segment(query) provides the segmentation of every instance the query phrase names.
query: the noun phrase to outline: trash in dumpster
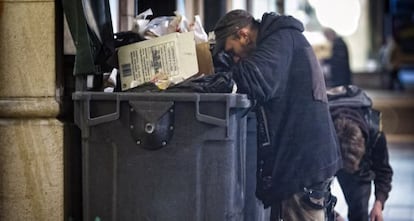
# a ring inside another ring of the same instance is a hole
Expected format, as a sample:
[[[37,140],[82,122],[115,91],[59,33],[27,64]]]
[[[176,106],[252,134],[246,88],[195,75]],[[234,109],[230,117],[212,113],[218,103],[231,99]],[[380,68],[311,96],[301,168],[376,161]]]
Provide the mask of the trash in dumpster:
[[[131,31],[135,32],[138,34],[142,37],[144,36],[145,27],[147,26],[150,20],[151,19],[147,19],[148,16],[152,16],[153,14],[153,12],[151,8],[150,8],[134,17],[134,22],[135,22]]]
[[[216,74],[196,76],[188,79],[176,85],[173,85],[165,89],[161,89],[151,82],[147,82],[137,87],[129,89],[128,92],[186,92],[209,93],[236,93],[237,87],[234,82],[231,76],[231,72],[221,72]]]
[[[103,91],[106,92],[114,92],[117,82],[117,80],[118,70],[114,68],[110,73],[108,72],[103,74]]]
[[[195,35],[195,40],[197,44],[205,42],[208,42],[208,36],[204,29],[202,25],[200,16],[196,14],[194,22],[191,26],[190,24],[190,30],[194,31]]]
[[[140,37],[147,40],[125,45],[119,47],[118,52],[118,65],[120,73],[121,89],[124,91],[134,88],[149,82],[154,83],[159,89],[164,90],[172,85],[176,85],[196,75],[210,74],[214,73],[212,58],[206,32],[202,26],[201,21],[199,16],[195,16],[195,21],[190,25],[185,17],[177,13],[176,16],[164,16],[158,17],[148,20],[147,16],[152,15],[152,10],[149,9],[144,12],[136,16],[135,25],[132,30],[137,32]],[[128,42],[124,38],[123,43]]]
[[[78,65],[86,71],[76,71],[87,78],[85,90],[92,91],[112,92],[131,91],[132,88],[141,87],[147,88],[152,84],[160,91],[179,84],[187,80],[192,80],[207,75],[214,74],[214,68],[210,42],[208,42],[208,37],[201,23],[200,17],[196,15],[193,22],[189,23],[186,18],[178,13],[173,16],[162,16],[151,19],[147,18],[153,14],[151,8],[136,16],[135,25],[128,31],[124,31],[112,34],[113,39],[109,39],[114,46],[114,50],[106,51],[105,58],[93,51],[95,47],[89,48],[95,56],[89,63]],[[84,53],[86,44],[77,46],[78,53],[76,57],[80,58]],[[72,8],[67,5],[67,12],[71,13],[75,12],[79,15],[84,15],[79,12],[81,7]],[[200,88],[198,79],[195,87],[188,87],[188,82],[180,88]],[[71,26],[82,25],[75,19],[71,19]],[[221,78],[219,76],[215,78],[207,78],[202,81],[210,81]],[[97,41],[97,44],[107,44],[108,36],[104,42]],[[117,70],[117,74],[109,74],[115,69]],[[222,89],[216,92],[228,91]],[[78,30],[72,27],[73,31]]]
[[[133,31],[127,31],[123,32],[119,32],[114,34],[115,46],[117,48],[121,47],[122,46],[138,42],[145,40],[144,38],[137,33]]]
[[[170,83],[177,84],[185,80],[198,73],[198,63],[196,54],[196,50],[193,32],[189,32],[185,33],[174,33],[148,40],[120,47],[118,51],[118,59],[121,81],[121,87],[123,91],[136,87],[146,82],[154,82],[157,86],[157,79],[154,77],[164,74],[168,76],[168,80]]]

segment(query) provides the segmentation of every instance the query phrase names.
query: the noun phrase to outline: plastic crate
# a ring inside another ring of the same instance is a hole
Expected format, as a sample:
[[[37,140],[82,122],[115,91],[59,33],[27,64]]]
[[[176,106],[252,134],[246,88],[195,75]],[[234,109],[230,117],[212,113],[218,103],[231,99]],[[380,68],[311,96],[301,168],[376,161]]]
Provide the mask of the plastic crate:
[[[251,103],[244,95],[226,94],[168,93],[121,93],[75,92],[73,98],[75,105],[75,120],[82,132],[83,220],[193,221],[219,221],[230,220],[239,221],[244,219],[246,187],[246,119],[245,114]]]

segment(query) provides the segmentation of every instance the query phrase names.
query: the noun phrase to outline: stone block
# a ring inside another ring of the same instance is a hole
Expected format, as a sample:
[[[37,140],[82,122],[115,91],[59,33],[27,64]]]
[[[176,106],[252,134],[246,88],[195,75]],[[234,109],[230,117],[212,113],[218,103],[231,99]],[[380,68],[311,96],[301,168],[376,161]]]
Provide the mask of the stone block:
[[[64,220],[64,190],[63,133],[64,129],[63,125],[60,121],[53,119],[40,118],[36,119],[24,119],[0,118],[0,220],[5,221],[25,220],[26,221],[51,221]]]
[[[56,79],[55,50],[55,5],[54,1],[8,1],[0,0],[0,97],[34,97],[55,96]]]

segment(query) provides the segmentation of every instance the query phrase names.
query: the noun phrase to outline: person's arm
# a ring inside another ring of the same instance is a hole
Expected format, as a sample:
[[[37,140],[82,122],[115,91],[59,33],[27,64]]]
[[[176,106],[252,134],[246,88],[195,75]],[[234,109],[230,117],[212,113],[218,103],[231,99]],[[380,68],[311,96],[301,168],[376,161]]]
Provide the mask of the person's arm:
[[[261,103],[281,95],[285,89],[289,70],[291,63],[294,48],[291,30],[281,30],[261,41],[254,52],[251,56],[238,62],[232,69],[234,79],[237,85],[239,93],[244,93],[249,95],[249,97]]]
[[[391,189],[391,186],[393,171],[389,163],[389,157],[386,139],[384,132],[379,132],[377,139],[374,144],[372,155],[372,163],[373,161],[372,169],[375,174],[374,184],[375,188],[375,202],[370,216],[372,221],[379,221],[383,220],[382,217],[382,211],[384,207],[385,201],[387,200],[389,193]]]
[[[391,186],[393,171],[389,163],[389,157],[386,138],[384,132],[379,132],[377,140],[373,149],[372,158],[373,165],[372,168],[375,174],[374,184],[375,186],[375,194],[376,200],[379,200],[383,206],[388,197],[388,195],[391,190]]]

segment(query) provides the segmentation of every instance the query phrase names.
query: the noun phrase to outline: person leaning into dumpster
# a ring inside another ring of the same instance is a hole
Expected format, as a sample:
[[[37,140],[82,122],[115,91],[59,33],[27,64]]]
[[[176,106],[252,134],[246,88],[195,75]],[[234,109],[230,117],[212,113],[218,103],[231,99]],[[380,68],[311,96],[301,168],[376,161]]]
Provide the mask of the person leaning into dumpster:
[[[330,186],[333,176],[342,166],[341,155],[334,128],[328,107],[324,78],[317,59],[310,45],[302,33],[304,29],[302,23],[290,16],[278,15],[274,13],[265,13],[260,21],[254,19],[252,15],[243,10],[234,10],[221,17],[215,27],[216,44],[213,50],[213,55],[224,51],[232,56],[234,62],[231,66],[229,72],[237,85],[238,93],[243,93],[256,103],[255,111],[258,123],[258,154],[256,195],[263,203],[265,207],[271,207],[271,220],[300,221],[322,221],[331,214],[336,198],[330,194]]]

